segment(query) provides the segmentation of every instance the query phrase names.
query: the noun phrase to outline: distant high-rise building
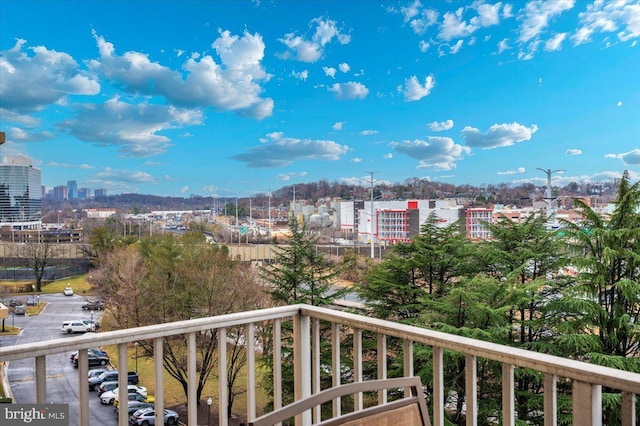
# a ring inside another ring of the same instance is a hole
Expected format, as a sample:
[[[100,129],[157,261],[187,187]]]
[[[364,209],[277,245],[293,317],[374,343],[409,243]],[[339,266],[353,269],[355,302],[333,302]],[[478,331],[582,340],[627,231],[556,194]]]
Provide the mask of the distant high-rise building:
[[[106,197],[107,195],[107,189],[103,188],[97,188],[96,190],[95,188],[94,194],[96,198],[99,197]]]
[[[90,188],[79,188],[77,192],[77,197],[80,199],[86,199],[91,198],[91,192]]]
[[[15,229],[35,229],[40,227],[42,212],[42,190],[40,169],[33,167],[29,158],[21,156],[6,156],[0,165],[0,226],[9,226]]]
[[[77,182],[75,180],[71,180],[67,182],[67,189],[68,199],[74,199],[78,198],[77,192],[78,190],[77,186]]]
[[[67,187],[63,185],[59,185],[59,186],[54,187],[54,199],[57,200],[67,200],[68,198]]]

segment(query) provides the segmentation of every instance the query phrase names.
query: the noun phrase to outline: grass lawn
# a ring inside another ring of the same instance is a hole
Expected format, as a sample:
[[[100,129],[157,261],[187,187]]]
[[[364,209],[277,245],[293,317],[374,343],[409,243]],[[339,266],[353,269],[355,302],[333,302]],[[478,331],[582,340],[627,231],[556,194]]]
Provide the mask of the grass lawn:
[[[0,323],[0,336],[12,335],[16,335],[20,332],[20,328],[18,327],[13,327],[7,324],[8,320],[6,318],[5,321],[4,332]]]
[[[57,280],[43,285],[41,292],[35,294],[49,294],[62,293],[65,287],[68,285],[72,287],[75,294],[82,295],[90,295],[92,290],[91,286],[87,279],[89,274],[84,274]],[[4,281],[0,282],[0,294],[7,296],[11,295],[20,296],[27,296],[33,293],[31,292],[21,292],[18,290],[36,282],[32,280],[30,281]]]

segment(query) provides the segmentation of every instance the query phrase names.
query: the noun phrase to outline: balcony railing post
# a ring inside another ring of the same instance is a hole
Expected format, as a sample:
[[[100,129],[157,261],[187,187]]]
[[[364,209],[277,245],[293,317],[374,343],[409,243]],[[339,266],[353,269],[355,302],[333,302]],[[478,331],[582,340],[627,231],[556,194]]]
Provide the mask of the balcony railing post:
[[[353,368],[354,382],[361,382],[363,379],[362,347],[362,329],[353,329]],[[362,410],[363,406],[363,396],[361,391],[354,396],[354,411]]]
[[[128,401],[128,392],[127,388],[128,384],[128,343],[118,343],[118,397],[119,401]],[[119,404],[118,410],[119,418],[118,422],[120,426],[126,425],[128,422],[128,408],[127,404]],[[161,421],[164,421],[163,417]]]
[[[515,423],[515,398],[514,375],[514,366],[506,363],[502,365],[502,399],[503,421],[503,426],[513,426]]]
[[[405,377],[410,377],[414,375],[414,357],[413,352],[414,346],[413,341],[406,339],[403,342],[403,368]],[[404,392],[405,397],[409,397],[411,394],[411,390],[405,387]]]
[[[46,356],[39,356],[35,358],[35,369],[36,391],[36,402],[39,404],[44,404],[47,402],[46,397]]]
[[[336,323],[332,323],[332,335],[331,339],[332,345],[332,386],[336,387],[341,385],[341,356],[340,352],[341,348],[341,340],[340,324]],[[333,417],[337,417],[341,415],[341,398],[337,397],[332,404],[332,409]]]
[[[311,362],[312,372],[312,394],[320,393],[320,358],[321,354],[320,335],[320,321],[316,318],[311,318],[311,325],[312,347],[312,358]],[[314,423],[320,422],[321,416],[321,408],[318,404],[313,410],[312,416]]]
[[[465,374],[465,379],[466,385],[465,384],[466,419],[466,426],[477,426],[477,420],[478,411],[477,402],[477,358],[473,355],[466,355]]]
[[[196,357],[197,353],[196,346],[196,332],[192,332],[187,335],[187,374],[188,378],[187,395],[187,406],[188,426],[197,426],[197,383],[197,370]],[[156,424],[162,424],[164,420],[163,414],[156,412]],[[226,341],[218,343],[222,345],[226,345]],[[159,421],[157,416],[161,416]]]
[[[273,323],[273,332],[272,336],[273,348],[273,369],[274,409],[276,410],[282,407],[282,349],[281,319],[275,319]]]
[[[573,380],[573,424],[584,426],[598,426],[602,425],[602,386]]]
[[[377,338],[377,378],[382,380],[387,378],[387,343],[386,335],[378,333]],[[387,404],[387,389],[383,389],[378,392],[378,405]]]
[[[218,329],[218,369],[219,391],[218,412],[219,410],[219,426],[228,426],[228,410],[227,406],[228,402],[227,377],[227,347],[226,343],[227,339],[227,331],[225,327]]]
[[[164,398],[164,371],[163,360],[164,346],[163,348],[164,339],[161,337],[154,339],[154,358],[155,380],[155,408],[163,413],[165,407]]]
[[[305,399],[311,395],[311,362],[310,358],[311,354],[310,339],[310,320],[309,316],[303,315],[295,315],[293,322],[294,346],[294,396],[295,400]],[[295,422],[296,426],[306,426],[311,424],[311,411],[309,410],[297,416]]]
[[[256,417],[256,389],[255,366],[255,328],[253,323],[246,325],[246,339],[247,361],[247,421],[253,421]]]
[[[553,374],[544,374],[544,426],[557,426],[557,389],[556,384],[557,380],[557,376]]]
[[[80,349],[77,357],[78,363],[79,395],[79,426],[89,426],[89,403],[88,399],[89,395],[88,390],[88,353],[87,349]]]
[[[622,426],[636,426],[636,410],[635,403],[636,398],[635,394],[628,392],[622,392],[621,397],[621,408],[622,422]]]
[[[443,356],[443,349],[434,345],[433,349],[433,396],[432,400],[433,408],[433,426],[444,426],[444,379]]]

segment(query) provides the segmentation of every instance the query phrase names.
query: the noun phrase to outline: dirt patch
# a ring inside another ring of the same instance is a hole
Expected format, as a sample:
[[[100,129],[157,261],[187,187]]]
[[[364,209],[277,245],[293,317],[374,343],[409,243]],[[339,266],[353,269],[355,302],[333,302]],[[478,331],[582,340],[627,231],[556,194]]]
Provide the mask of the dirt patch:
[[[220,424],[217,410],[217,407],[211,406],[210,424],[209,422],[209,415],[208,408],[206,401],[202,401],[197,407],[197,418],[198,416],[197,424],[200,426],[208,425],[207,426]],[[179,421],[183,424],[188,424],[187,407],[184,403],[174,407],[166,407],[179,413]],[[246,424],[244,420],[235,416],[233,416],[229,421],[228,426],[241,426]]]

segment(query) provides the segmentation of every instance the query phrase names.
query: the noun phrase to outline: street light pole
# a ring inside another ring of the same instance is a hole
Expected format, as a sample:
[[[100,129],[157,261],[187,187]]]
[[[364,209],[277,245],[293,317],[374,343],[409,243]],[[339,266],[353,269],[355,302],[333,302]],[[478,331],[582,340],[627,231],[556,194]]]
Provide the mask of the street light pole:
[[[212,400],[212,396],[207,399],[208,413],[208,420],[207,425],[210,426],[211,424],[211,406],[213,402]]]

